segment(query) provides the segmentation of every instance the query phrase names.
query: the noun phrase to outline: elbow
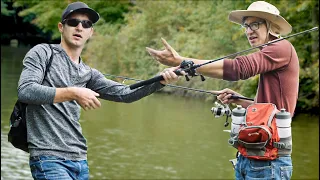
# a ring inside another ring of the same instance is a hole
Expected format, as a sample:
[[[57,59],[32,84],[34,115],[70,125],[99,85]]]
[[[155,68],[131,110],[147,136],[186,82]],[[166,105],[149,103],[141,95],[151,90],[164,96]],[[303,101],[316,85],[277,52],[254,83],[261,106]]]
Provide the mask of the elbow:
[[[223,80],[232,81],[246,80],[247,79],[251,77],[253,77],[249,74],[237,73],[227,72],[229,73],[224,73],[223,76]]]
[[[54,102],[55,93],[56,93],[55,89],[54,87],[38,86],[36,84],[28,83],[30,84],[19,85],[18,88],[18,100],[25,103],[31,104],[35,104],[39,105],[42,104],[50,104]]]
[[[239,74],[235,71],[225,71],[227,70],[223,71],[222,75],[222,79],[228,81],[237,81],[241,79]]]
[[[24,102],[26,103],[28,100],[27,96],[28,98],[28,96],[26,92],[25,88],[23,88],[19,87],[18,90],[18,95],[17,93],[18,99],[19,101]]]
[[[22,85],[18,86],[18,100],[25,103],[29,103],[34,101],[35,100],[31,98],[35,95],[32,94],[36,94],[32,91],[31,92],[30,86],[26,85]]]

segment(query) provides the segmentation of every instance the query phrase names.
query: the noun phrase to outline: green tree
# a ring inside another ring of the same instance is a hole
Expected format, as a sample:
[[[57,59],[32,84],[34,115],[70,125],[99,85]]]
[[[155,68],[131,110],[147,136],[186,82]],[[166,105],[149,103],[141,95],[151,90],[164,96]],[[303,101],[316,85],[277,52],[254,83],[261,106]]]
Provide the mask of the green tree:
[[[8,6],[9,5],[5,4],[9,2],[9,0],[1,0],[1,15],[7,16],[11,16],[16,12],[14,10],[10,10],[7,8]]]
[[[60,38],[60,32],[58,31],[57,24],[61,19],[62,13],[64,9],[68,4],[72,2],[76,2],[76,0],[64,0],[54,1],[56,0],[51,1],[45,0],[46,1],[38,0],[31,0],[27,1],[23,0],[14,0],[14,7],[25,7],[25,9],[19,13],[19,16],[23,17],[25,22],[26,21],[36,25],[41,28],[43,32],[48,33],[48,32],[52,34],[52,39],[56,39]],[[133,4],[129,1],[93,1],[85,0],[81,2],[83,2],[90,5],[90,7],[98,11],[101,17],[101,19],[97,25],[107,23],[105,22],[116,23],[124,23],[123,13],[127,12],[129,7]]]

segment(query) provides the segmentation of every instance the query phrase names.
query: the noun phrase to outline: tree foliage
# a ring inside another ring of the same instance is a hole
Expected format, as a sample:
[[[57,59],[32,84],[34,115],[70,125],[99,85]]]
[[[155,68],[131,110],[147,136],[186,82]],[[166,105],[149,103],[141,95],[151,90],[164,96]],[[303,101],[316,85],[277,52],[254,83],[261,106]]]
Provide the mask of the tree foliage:
[[[151,47],[157,49],[163,48],[160,38],[165,38],[182,56],[204,59],[215,59],[239,51],[250,48],[245,36],[240,30],[240,26],[228,21],[228,15],[230,11],[238,9],[245,9],[254,1],[244,0],[232,1],[228,0],[206,1],[168,1],[123,1],[94,1],[84,0],[88,5],[100,13],[101,18],[95,26],[95,34],[86,47],[83,56],[87,63],[100,70],[107,73],[147,79],[157,74],[164,67],[151,58],[144,47]],[[315,32],[288,39],[293,45],[297,51],[300,63],[300,88],[297,109],[305,110],[319,110],[319,57],[319,33]],[[44,31],[53,31],[53,38],[58,38],[60,35],[57,29],[57,23],[60,19],[62,11],[71,0],[57,1],[15,0],[15,6],[24,6],[25,10],[21,11],[19,15],[35,24]],[[268,0],[280,10],[281,14],[293,27],[293,34],[319,25],[319,2],[315,0],[286,0],[282,1]],[[188,82],[181,78],[178,85],[209,90],[217,90],[228,87],[237,91],[249,97],[255,97],[258,80],[258,75],[245,81],[231,82],[208,78],[205,82],[201,82],[199,78],[195,77]],[[189,96],[189,92],[179,91],[175,89],[173,91]]]
[[[25,7],[25,9],[19,13],[19,16],[24,17],[25,21],[29,21],[34,24],[41,28],[45,32],[52,32],[52,39],[60,38],[60,34],[57,28],[57,24],[61,19],[62,13],[68,4],[72,2],[76,2],[76,0],[44,0],[46,1],[38,0],[14,0],[14,7]],[[124,23],[123,18],[123,13],[127,12],[129,7],[129,6],[133,5],[128,1],[97,1],[83,0],[84,3],[89,4],[91,8],[95,9],[100,15],[103,20],[98,22],[99,25],[106,22],[115,23]]]
[[[15,13],[14,10],[9,10],[7,7],[9,6],[5,3],[8,3],[8,0],[1,0],[1,15],[7,16],[11,16]]]

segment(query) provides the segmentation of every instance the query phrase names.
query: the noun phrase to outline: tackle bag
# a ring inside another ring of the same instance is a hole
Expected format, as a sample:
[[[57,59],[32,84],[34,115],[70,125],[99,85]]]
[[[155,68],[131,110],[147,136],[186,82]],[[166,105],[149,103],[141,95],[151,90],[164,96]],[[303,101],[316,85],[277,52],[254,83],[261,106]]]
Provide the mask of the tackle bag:
[[[238,137],[237,136],[238,144],[237,149],[243,156],[248,158],[260,160],[272,160],[278,158],[278,148],[274,147],[274,143],[280,141],[278,133],[276,124],[275,115],[278,111],[276,105],[269,103],[255,103],[247,107],[246,115],[244,124],[240,127]]]
[[[20,100],[17,100],[14,107],[10,117],[10,129],[8,135],[8,140],[13,146],[26,152],[29,152],[28,147],[27,136],[26,117],[26,112],[27,104],[19,101]],[[51,48],[52,53],[49,60],[49,64],[46,67],[45,73],[44,74],[44,78],[46,77],[48,70],[51,65],[53,57],[53,50],[50,44],[49,43],[50,50]]]

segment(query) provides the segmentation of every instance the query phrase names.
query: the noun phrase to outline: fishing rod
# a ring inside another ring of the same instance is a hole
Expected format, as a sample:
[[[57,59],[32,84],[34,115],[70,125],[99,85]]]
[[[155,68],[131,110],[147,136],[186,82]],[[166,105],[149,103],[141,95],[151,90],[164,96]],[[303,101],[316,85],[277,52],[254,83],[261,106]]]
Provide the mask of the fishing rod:
[[[194,76],[198,76],[198,75],[195,70],[196,69],[202,66],[221,60],[227,58],[246,52],[250,51],[254,49],[269,45],[270,44],[281,41],[285,39],[306,33],[307,33],[318,30],[318,27],[314,27],[314,28],[297,33],[276,39],[264,44],[254,47],[238,52],[228,55],[225,56],[217,59],[211,60],[202,64],[198,64],[194,65],[194,62],[189,60],[183,60],[180,65],[180,66],[181,67],[173,72],[177,75],[182,75],[182,71],[186,72],[188,74],[184,76],[188,82],[189,80],[188,75],[193,77]],[[163,80],[164,80],[163,76],[159,75],[147,80],[141,81],[137,83],[130,85],[130,89],[135,89],[139,87]],[[202,81],[206,80],[205,79],[201,74],[200,76]]]
[[[188,90],[204,93],[210,94],[214,96],[218,96],[219,94],[220,93],[215,93],[208,91],[200,89],[191,88],[187,87],[174,85],[168,84],[166,86],[174,88],[176,88]],[[102,74],[106,76],[110,76],[112,77],[124,79],[127,80],[131,80],[138,81],[140,82],[144,80],[139,79],[131,78],[123,76],[119,76],[110,74]],[[254,101],[254,99],[241,96],[233,95],[231,95],[230,99],[240,99]]]

